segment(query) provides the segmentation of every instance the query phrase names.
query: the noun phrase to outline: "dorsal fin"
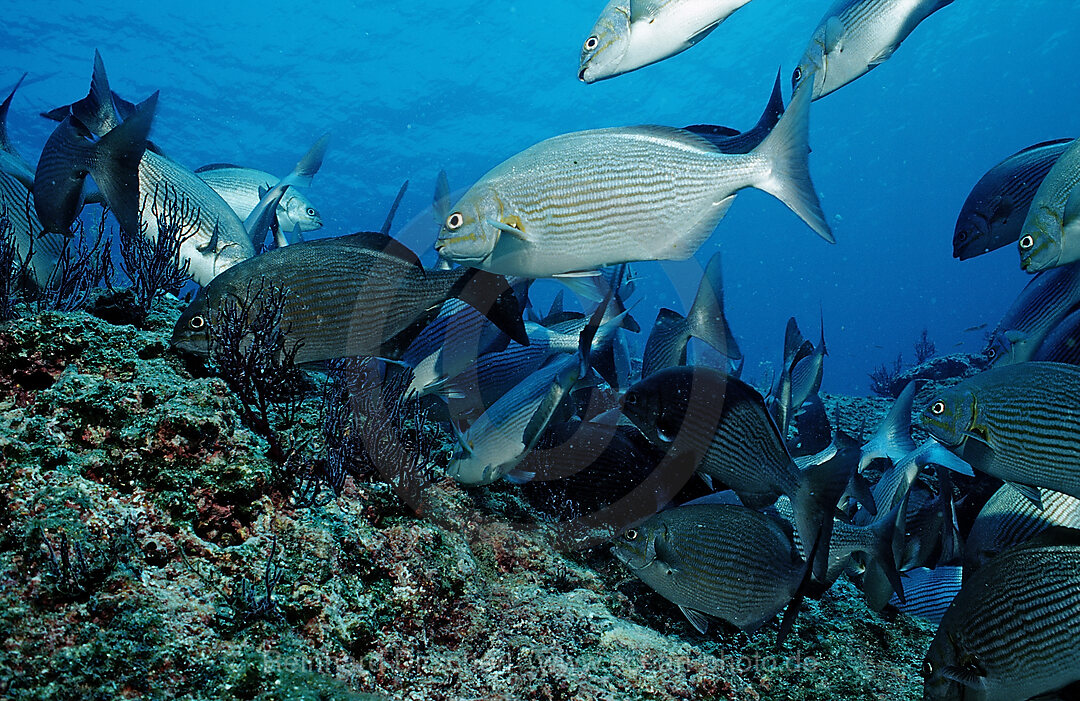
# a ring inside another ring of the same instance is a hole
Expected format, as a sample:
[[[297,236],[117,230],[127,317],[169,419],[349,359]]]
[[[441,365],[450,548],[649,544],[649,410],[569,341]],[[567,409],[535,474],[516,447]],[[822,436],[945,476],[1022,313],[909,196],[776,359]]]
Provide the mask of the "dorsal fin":
[[[26,78],[27,73],[24,73],[15,84],[10,93],[0,106],[0,146],[3,150],[13,154],[15,153],[10,143],[7,131],[7,119],[10,106],[15,93]]]
[[[358,232],[353,234],[335,239],[322,239],[318,241],[335,241],[349,245],[385,252],[406,262],[417,267],[423,273],[424,267],[418,256],[404,244],[382,232]]]
[[[243,167],[241,166],[229,163],[214,163],[201,166],[193,172],[198,173],[223,169],[240,169]]]
[[[445,170],[440,170],[437,180],[433,198],[433,214],[437,223],[441,226],[450,214],[450,189],[447,175]]]
[[[717,153],[718,149],[709,140],[702,136],[680,128],[658,125],[637,125],[619,131],[625,134],[641,136],[654,139],[662,139],[668,142],[677,144],[700,151]]]
[[[1064,138],[1060,139],[1051,140],[1032,145],[1023,149],[1015,154],[1017,155],[1043,148],[1051,146],[1068,144],[1076,140],[1072,138]]]
[[[87,96],[71,105],[71,114],[83,123],[96,135],[101,137],[122,123],[113,100],[113,94],[110,88],[102,58],[99,52],[95,50],[95,59],[90,89]]]
[[[385,235],[389,235],[393,222],[395,216],[399,206],[408,187],[410,181],[406,180],[401,186],[393,203],[388,213],[380,232]]]

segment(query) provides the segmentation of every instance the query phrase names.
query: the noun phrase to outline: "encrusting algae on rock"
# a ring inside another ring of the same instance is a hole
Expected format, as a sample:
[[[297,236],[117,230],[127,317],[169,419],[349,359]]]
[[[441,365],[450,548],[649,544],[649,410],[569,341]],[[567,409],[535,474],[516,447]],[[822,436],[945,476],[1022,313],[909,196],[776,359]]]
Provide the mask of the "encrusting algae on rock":
[[[3,377],[0,441],[0,615],[5,637],[0,653],[0,690],[14,699],[116,698],[121,696],[277,699],[450,699],[917,698],[917,669],[933,630],[902,615],[889,622],[866,609],[859,592],[843,581],[818,601],[809,601],[782,651],[772,651],[773,631],[749,637],[729,628],[700,637],[674,608],[618,565],[604,546],[576,554],[556,551],[549,532],[520,521],[526,508],[513,484],[471,491],[442,476],[426,489],[419,517],[376,474],[347,480],[339,497],[320,507],[299,508],[273,484],[276,467],[265,440],[242,425],[237,401],[221,379],[192,375],[184,359],[165,350],[165,338],[181,307],[169,297],[159,302],[144,329],[114,326],[86,313],[50,313],[14,320],[0,331],[0,367]],[[315,432],[314,408],[306,405],[298,430]]]

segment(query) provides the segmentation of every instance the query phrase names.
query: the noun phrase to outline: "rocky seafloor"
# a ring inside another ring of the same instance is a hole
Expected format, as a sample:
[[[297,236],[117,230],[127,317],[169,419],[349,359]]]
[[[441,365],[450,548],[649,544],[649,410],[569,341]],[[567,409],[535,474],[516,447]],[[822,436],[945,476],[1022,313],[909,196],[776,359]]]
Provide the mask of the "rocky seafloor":
[[[196,373],[166,346],[180,304],[160,301],[144,330],[111,324],[85,313],[44,313],[0,325],[0,697],[13,699],[218,698],[255,699],[911,699],[921,697],[920,662],[934,632],[928,625],[896,613],[874,614],[864,604],[862,594],[843,579],[819,600],[805,602],[792,634],[775,654],[776,622],[749,636],[722,624],[700,636],[671,605],[639,582],[602,547],[583,552],[559,552],[547,533],[490,504],[515,500],[515,486],[467,489],[442,476],[427,490],[419,516],[376,476],[348,480],[340,496],[324,506],[301,508],[273,487],[275,464],[266,441],[241,422],[238,402],[223,380]],[[830,398],[830,412],[851,430],[874,425],[889,405],[884,399]]]

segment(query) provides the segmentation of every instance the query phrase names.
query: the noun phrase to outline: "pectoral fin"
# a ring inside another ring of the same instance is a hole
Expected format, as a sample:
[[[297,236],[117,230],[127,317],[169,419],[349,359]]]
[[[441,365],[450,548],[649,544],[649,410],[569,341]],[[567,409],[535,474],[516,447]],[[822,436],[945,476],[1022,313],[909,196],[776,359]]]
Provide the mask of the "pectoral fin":
[[[489,225],[522,241],[529,241],[524,231],[519,218],[513,216],[507,218],[507,221],[497,220],[489,217],[486,221]]]
[[[707,633],[710,623],[709,619],[706,615],[702,613],[684,606],[680,605],[679,608],[691,624],[699,633],[703,634]]]
[[[667,4],[667,0],[630,0],[629,4],[630,10],[630,22],[651,22],[655,20],[661,9]]]
[[[843,51],[842,40],[846,29],[839,17],[833,16],[826,21],[825,30],[825,41],[824,46],[826,53],[839,52]]]
[[[1080,218],[1080,187],[1076,187],[1072,191],[1068,200],[1066,203],[1063,215],[1063,227],[1067,227],[1077,222]]]
[[[896,44],[884,48],[882,51],[868,62],[868,66],[871,68],[875,67],[888,60],[895,52],[898,48],[900,44]]]

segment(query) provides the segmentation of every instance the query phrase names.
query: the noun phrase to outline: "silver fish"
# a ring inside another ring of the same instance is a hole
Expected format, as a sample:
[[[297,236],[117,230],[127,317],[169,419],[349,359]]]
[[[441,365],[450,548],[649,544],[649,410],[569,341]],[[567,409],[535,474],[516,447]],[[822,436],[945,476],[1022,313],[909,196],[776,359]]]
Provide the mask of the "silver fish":
[[[1032,360],[1067,363],[1073,365],[1080,365],[1080,309],[1071,313],[1056,326],[1041,343]]]
[[[709,34],[734,12],[750,0],[613,0],[606,5],[582,47],[578,77],[586,84],[617,76],[660,61],[687,50]]]
[[[473,485],[490,484],[515,469],[537,443],[562,400],[589,371],[589,350],[607,306],[606,301],[598,308],[581,334],[577,354],[561,355],[527,377],[513,389],[494,403],[463,433],[458,433],[458,446],[447,468],[447,473],[461,483]]]
[[[894,595],[888,603],[907,615],[925,620],[935,625],[939,625],[946,611],[960,591],[962,582],[962,568],[958,566],[940,566],[933,569],[925,568],[918,568],[901,573],[904,590],[904,602]]]
[[[918,383],[914,381],[908,383],[890,408],[889,412],[872,437],[863,445],[859,467],[860,473],[874,460],[880,458],[888,458],[894,466],[917,447],[911,437],[911,422],[913,402]]]
[[[753,631],[776,616],[796,596],[808,569],[782,522],[773,517],[744,507],[720,504],[702,504],[676,507],[657,514],[639,526],[626,531],[615,541],[614,553],[635,575],[665,598],[676,604],[699,631],[705,632],[709,624],[707,615],[723,619],[746,631]]]
[[[923,664],[924,700],[984,699],[988,701],[1020,701],[1053,692],[1080,680],[1080,532],[1069,529],[1054,529],[997,556],[965,583],[944,615]]]
[[[950,4],[953,0],[837,0],[828,11],[815,31],[800,63],[793,73],[792,84],[797,88],[812,77],[813,95],[815,100],[827,95],[860,77],[890,58],[899,46],[921,22],[935,12]]]
[[[1050,170],[1035,194],[1023,226],[1018,244],[1021,267],[1031,273],[1080,261],[1080,138],[1072,142]]]
[[[955,227],[953,242],[953,256],[961,260],[965,260],[1016,242],[1020,239],[1023,225],[1036,192],[1050,170],[1073,139],[1060,139],[1033,145],[1015,154],[996,165],[983,176],[974,187],[963,205]]]
[[[281,179],[262,171],[229,164],[211,164],[193,171],[227,202],[240,219],[246,219],[258,205],[265,193],[274,187]],[[277,225],[280,230],[286,232],[317,230],[323,226],[321,215],[307,197],[295,187],[309,187],[322,162],[329,135],[324,135],[312,148],[312,152],[299,162],[291,175],[292,186],[283,196],[276,209]]]
[[[800,89],[770,135],[752,153],[741,155],[723,154],[705,139],[684,130],[656,126],[604,129],[567,134],[541,142],[501,164],[481,178],[454,207],[441,230],[435,247],[445,259],[491,271],[528,277],[555,276],[624,262],[689,258],[709,236],[742,188],[755,187],[775,195],[829,242],[833,240],[808,174],[807,152],[809,93]]]

